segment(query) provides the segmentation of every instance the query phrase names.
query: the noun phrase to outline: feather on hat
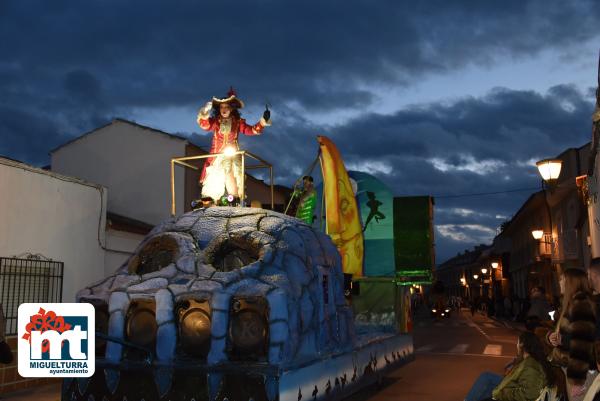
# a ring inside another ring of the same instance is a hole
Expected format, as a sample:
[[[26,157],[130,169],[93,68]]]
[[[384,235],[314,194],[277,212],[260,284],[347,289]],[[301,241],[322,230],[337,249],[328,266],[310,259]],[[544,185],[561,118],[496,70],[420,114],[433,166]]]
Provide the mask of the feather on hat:
[[[231,87],[225,98],[220,98],[214,97],[212,98],[213,106],[216,106],[217,109],[220,104],[228,103],[232,107],[238,109],[240,109],[244,107],[244,105],[243,101],[242,101],[236,97],[236,94],[233,88],[234,87]]]

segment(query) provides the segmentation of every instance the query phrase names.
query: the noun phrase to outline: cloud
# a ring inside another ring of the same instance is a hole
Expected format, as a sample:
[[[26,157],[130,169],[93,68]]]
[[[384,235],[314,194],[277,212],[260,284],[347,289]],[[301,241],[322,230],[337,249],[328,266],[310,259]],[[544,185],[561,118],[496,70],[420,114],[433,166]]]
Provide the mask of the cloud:
[[[348,163],[347,162],[345,166],[347,170],[354,170],[363,172],[387,175],[391,174],[393,170],[393,166],[389,163],[383,162],[376,160],[362,160]]]
[[[582,93],[567,85],[542,93],[496,88],[483,97],[468,97],[451,102],[436,102],[403,109],[389,115],[369,114],[331,128],[326,133],[336,143],[348,168],[361,170],[378,176],[398,196],[433,195],[435,199],[434,221],[437,227],[436,250],[440,261],[481,242],[489,242],[502,222],[510,218],[531,193],[539,189],[540,181],[535,164],[536,160],[557,155],[567,148],[581,146],[589,140],[589,117],[594,107]],[[275,163],[278,177],[291,181],[311,163],[318,150],[313,132],[320,132],[316,126],[284,125],[270,128],[287,135],[274,135],[268,129],[260,139],[248,138],[245,143],[255,151]],[[570,96],[570,101],[577,109],[567,111],[559,105],[565,93]],[[503,191],[512,192],[473,196],[460,196],[466,194],[481,194]],[[443,161],[442,167],[431,162],[432,158]],[[295,149],[286,153],[283,149]]]
[[[499,225],[513,215],[530,194],[540,187],[540,179],[535,164],[536,160],[556,156],[567,148],[583,146],[590,138],[589,116],[594,108],[584,94],[569,85],[561,85],[543,93],[495,88],[483,97],[467,97],[451,102],[435,102],[406,108],[389,115],[371,115],[353,120],[344,126],[336,127],[331,135],[348,164],[358,163],[362,160],[375,160],[392,167],[391,173],[383,174],[374,169],[369,172],[376,174],[398,195],[433,195],[436,199],[435,222],[439,233],[436,243],[439,261],[481,242],[489,242]],[[566,96],[575,109],[566,110],[560,103]],[[505,191],[511,192],[476,196],[460,196],[467,194],[480,194]],[[516,193],[513,189],[526,189]]]
[[[316,133],[325,133],[336,143],[348,168],[369,172],[383,180],[397,196],[432,195],[436,198],[435,222],[440,237],[436,240],[439,261],[490,237],[505,217],[511,216],[532,191],[514,192],[486,196],[446,197],[455,195],[494,192],[539,186],[539,177],[532,161],[557,155],[569,147],[582,145],[588,140],[589,120],[593,105],[571,87],[555,89],[544,94],[527,91],[496,89],[481,98],[466,98],[451,102],[436,102],[403,109],[391,115],[368,114],[330,128],[324,132],[307,118],[292,114],[265,130],[262,136],[240,138],[241,147],[259,155],[273,164],[277,183],[291,185],[313,163],[318,151]],[[69,136],[62,134],[65,119],[25,113],[19,110],[3,108],[0,113],[8,117],[2,119],[2,130],[11,134],[0,138],[0,153],[29,161],[42,163],[48,150],[67,140]],[[72,120],[82,125],[94,123],[98,126],[105,122],[91,110]],[[568,91],[576,110],[566,110],[560,106],[559,89]],[[203,134],[199,139],[208,145],[210,136]],[[318,164],[312,174],[318,176]],[[474,227],[487,227],[482,232]]]
[[[419,5],[408,2],[383,1],[376,7],[355,0],[343,3],[308,1],[300,3],[265,1],[232,5],[224,2],[167,4],[157,1],[50,3],[41,0],[33,3],[3,2],[0,14],[0,35],[12,38],[0,44],[4,63],[12,68],[0,69],[0,74],[22,85],[35,85],[38,92],[46,90],[59,100],[68,93],[68,88],[60,88],[60,82],[79,72],[100,82],[107,102],[116,107],[159,107],[198,104],[208,95],[221,95],[232,84],[251,101],[260,104],[267,100],[278,105],[295,101],[308,111],[360,108],[371,103],[378,95],[374,87],[385,88],[391,85],[409,87],[433,74],[442,74],[472,65],[490,66],[506,58],[532,57],[546,49],[566,52],[586,40],[597,37],[595,25],[599,15],[597,2],[589,1],[550,4],[544,1],[507,1],[502,4],[434,1]],[[36,13],[35,24],[31,18],[32,8]]]
[[[467,218],[471,218],[475,217],[480,218],[484,218],[505,219],[508,217],[502,215],[478,212],[478,211],[472,209],[457,207],[445,208],[447,207],[437,207],[435,210],[437,215],[454,216],[462,219]]]
[[[458,154],[459,163],[453,163],[450,161],[439,158],[432,158],[428,160],[436,169],[443,172],[454,171],[467,171],[481,175],[485,175],[497,171],[505,166],[505,162],[494,160],[477,160],[471,155]]]
[[[25,160],[39,166],[45,165],[48,161],[48,151],[53,147],[58,146],[61,142],[66,140],[66,137],[61,135],[58,131],[58,123],[44,116],[40,116],[33,113],[7,107],[0,106],[0,155],[19,160]]]
[[[143,124],[156,120],[160,129],[195,134],[195,111],[213,95],[222,96],[232,84],[247,106],[242,115],[251,122],[257,121],[266,102],[272,105],[274,124],[259,137],[241,138],[242,146],[274,164],[277,183],[289,185],[305,172],[317,155],[316,135],[327,135],[335,141],[347,166],[377,175],[398,195],[435,195],[437,208],[457,211],[436,214],[436,224],[445,228],[438,241],[439,260],[484,238],[486,232],[472,228],[478,225],[494,231],[500,216],[512,216],[528,192],[479,197],[446,198],[442,196],[535,187],[540,181],[531,162],[561,153],[565,148],[582,145],[590,139],[591,95],[569,84],[568,76],[545,93],[492,86],[484,96],[470,96],[467,76],[464,96],[448,99],[439,87],[436,101],[399,107],[387,96],[393,91],[399,98],[433,76],[456,75],[475,65],[484,69],[516,60],[531,59],[549,51],[576,59],[580,44],[598,37],[599,3],[591,1],[549,3],[544,1],[464,2],[433,1],[424,3],[385,1],[376,6],[365,2],[283,2],[262,0],[257,3],[191,2],[168,4],[159,1],[39,2],[4,1],[0,5],[0,35],[11,40],[0,41],[0,153],[38,165],[48,163],[47,151],[116,117],[131,118]],[[383,111],[377,106],[382,98],[391,103]],[[208,144],[209,137],[203,134],[201,140]]]
[[[493,238],[496,234],[496,231],[485,226],[477,224],[462,224],[458,225],[450,224],[435,225],[437,231],[441,236],[458,242],[478,244],[481,243],[490,243]]]

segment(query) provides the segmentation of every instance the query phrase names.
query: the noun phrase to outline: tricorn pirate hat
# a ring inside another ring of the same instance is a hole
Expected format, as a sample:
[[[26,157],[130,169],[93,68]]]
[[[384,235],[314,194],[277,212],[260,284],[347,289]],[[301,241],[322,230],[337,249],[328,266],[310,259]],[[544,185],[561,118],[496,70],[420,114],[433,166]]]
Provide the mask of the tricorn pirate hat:
[[[217,106],[221,104],[226,103],[230,104],[231,107],[238,109],[240,109],[244,107],[244,105],[243,101],[242,101],[236,97],[236,94],[233,88],[234,87],[231,87],[225,98],[221,98],[213,97],[212,100],[214,106]]]

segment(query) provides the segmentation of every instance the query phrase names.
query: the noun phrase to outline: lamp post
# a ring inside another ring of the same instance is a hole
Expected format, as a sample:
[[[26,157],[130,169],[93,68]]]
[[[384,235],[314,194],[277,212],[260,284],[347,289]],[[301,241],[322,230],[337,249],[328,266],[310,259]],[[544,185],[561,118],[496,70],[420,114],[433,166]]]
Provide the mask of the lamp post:
[[[498,296],[500,292],[501,295],[501,291],[497,290],[495,282],[497,281],[496,278],[497,270],[500,265],[499,261],[494,261],[490,264],[492,269],[491,272],[491,279],[492,293],[492,297],[494,300],[499,297]]]
[[[549,231],[552,242],[553,236],[553,230],[552,215],[548,197],[548,188],[552,191],[561,172],[562,160],[558,159],[544,159],[536,163],[539,173],[543,179],[542,183],[547,185],[543,185],[545,203],[547,210],[550,229]],[[540,230],[533,230],[532,235],[539,240],[543,234],[543,230],[540,236]]]
[[[550,228],[549,232],[550,248],[551,260],[554,253],[553,226],[551,207],[550,208],[548,189],[552,192],[560,174],[562,165],[562,159],[545,159],[535,163],[543,180],[543,184],[544,198],[548,216],[548,220]],[[540,240],[544,234],[544,230],[533,230],[532,233],[533,237]],[[552,266],[552,262],[550,260],[550,266]]]
[[[488,269],[484,267],[480,269],[482,274],[481,279],[482,293],[482,297],[484,294],[487,298],[489,295],[489,291],[486,291],[485,278],[486,273],[487,275]]]

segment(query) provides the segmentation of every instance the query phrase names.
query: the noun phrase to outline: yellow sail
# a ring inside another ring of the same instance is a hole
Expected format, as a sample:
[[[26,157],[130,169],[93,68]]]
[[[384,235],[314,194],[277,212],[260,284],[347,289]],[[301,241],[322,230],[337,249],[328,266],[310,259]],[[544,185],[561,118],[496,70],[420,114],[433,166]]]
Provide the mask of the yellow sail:
[[[323,179],[323,195],[325,200],[326,222],[327,233],[332,239],[341,254],[342,260],[343,272],[352,274],[356,277],[362,277],[364,247],[362,231],[357,204],[348,175],[338,150],[331,140],[323,136],[318,136],[321,153],[321,164]]]

